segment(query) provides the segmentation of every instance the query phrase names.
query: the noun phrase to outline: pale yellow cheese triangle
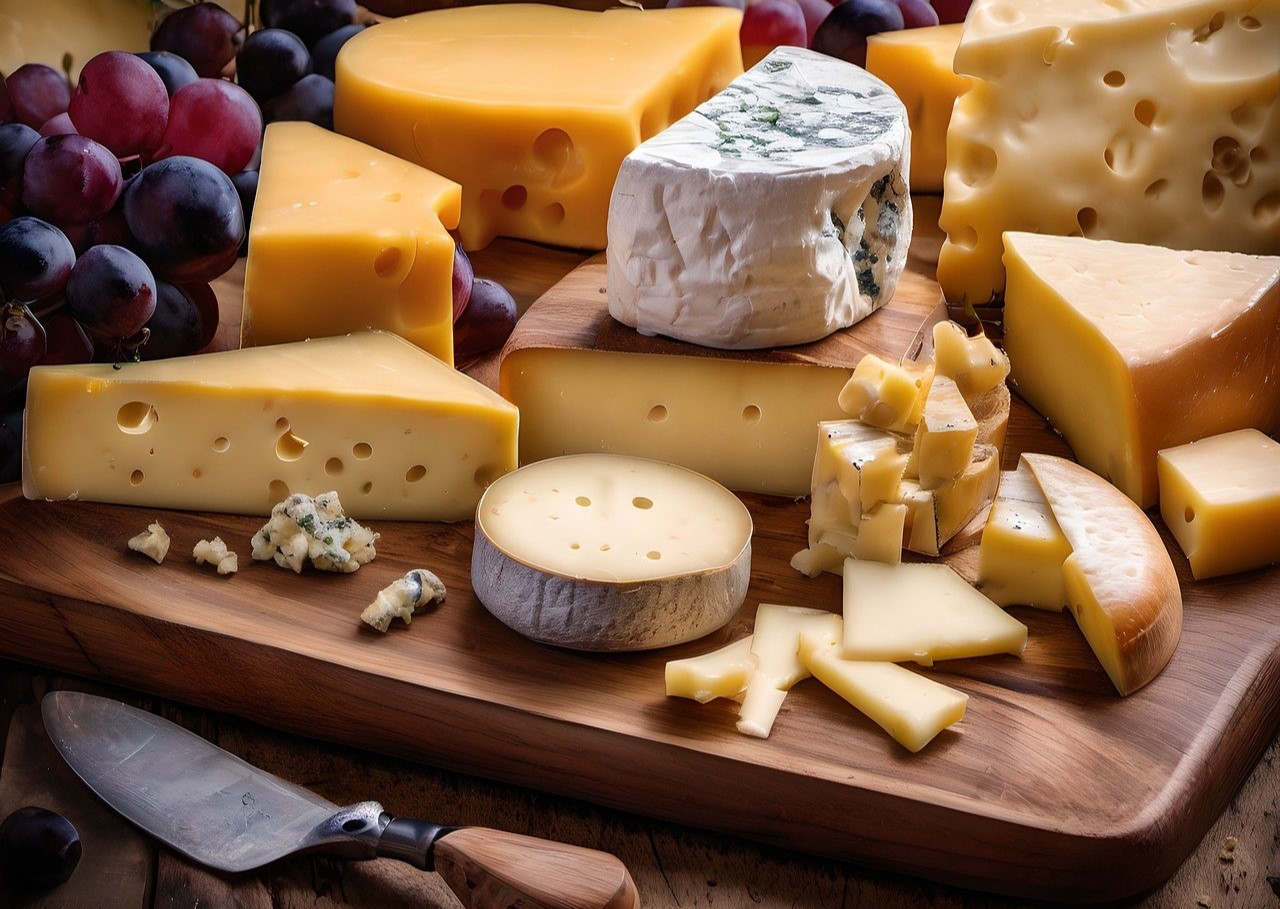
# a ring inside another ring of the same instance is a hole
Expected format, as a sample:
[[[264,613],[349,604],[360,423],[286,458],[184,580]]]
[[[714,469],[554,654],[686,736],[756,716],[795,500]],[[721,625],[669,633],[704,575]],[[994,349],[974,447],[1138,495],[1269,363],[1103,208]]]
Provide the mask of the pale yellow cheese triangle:
[[[800,660],[798,654],[800,636],[804,633],[839,635],[841,616],[826,611],[801,607],[762,604],[758,607],[751,648],[758,664],[748,683],[737,725],[740,732],[759,737],[767,737],[788,690],[797,682],[809,676],[809,671]]]

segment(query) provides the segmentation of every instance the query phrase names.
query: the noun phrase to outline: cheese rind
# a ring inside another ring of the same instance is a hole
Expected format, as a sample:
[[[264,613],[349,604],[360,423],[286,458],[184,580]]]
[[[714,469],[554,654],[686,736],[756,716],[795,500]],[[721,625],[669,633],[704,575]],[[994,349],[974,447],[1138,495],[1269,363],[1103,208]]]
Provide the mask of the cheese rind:
[[[1189,560],[1194,577],[1198,580],[1252,569],[1280,561],[1280,444],[1255,429],[1243,429],[1160,451],[1157,463],[1162,517]]]
[[[640,331],[723,349],[755,349],[812,342],[862,319],[892,297],[905,263],[913,218],[907,184],[909,129],[903,105],[886,85],[856,66],[803,48],[781,47],[681,120],[639,146],[623,161],[610,201],[608,292],[612,317]]]
[[[445,9],[391,19],[348,40],[336,62],[335,129],[451,178],[463,186],[460,234],[466,249],[480,248],[501,234],[577,248],[604,249],[609,198],[623,158],[639,144],[694,108],[743,71],[738,39],[741,13],[723,8],[592,12],[529,3]]]
[[[36,367],[29,378],[24,445],[23,490],[30,499],[80,499],[155,507],[265,515],[290,492],[338,492],[352,517],[434,521],[470,519],[485,485],[516,466],[517,410],[498,395],[397,336],[380,331],[141,363]]]
[[[1269,432],[1280,430],[1280,257],[1210,252],[1185,252],[1117,242],[1011,233],[1005,237],[1009,284],[1005,307],[1005,346],[1012,363],[1012,380],[1019,393],[1063,433],[1081,463],[1114,483],[1144,508],[1157,504],[1156,451],[1230,430],[1253,427]]]
[[[1000,606],[1027,605],[1060,612],[1068,603],[1063,574],[1063,564],[1072,551],[1039,487],[1025,464],[1019,464],[1017,470],[1002,473],[999,490],[984,528],[980,544],[977,582],[978,590]]]
[[[689,698],[704,704],[718,697],[729,698],[735,697],[744,691],[757,665],[757,659],[752,650],[753,635],[748,635],[714,651],[683,659],[667,661],[665,668],[666,695]]]

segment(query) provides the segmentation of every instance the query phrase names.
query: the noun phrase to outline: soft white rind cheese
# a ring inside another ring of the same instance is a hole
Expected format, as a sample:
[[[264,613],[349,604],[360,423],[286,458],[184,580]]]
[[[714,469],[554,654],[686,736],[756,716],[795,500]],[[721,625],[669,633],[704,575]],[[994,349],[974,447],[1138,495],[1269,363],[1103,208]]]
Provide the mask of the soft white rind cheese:
[[[608,232],[608,291],[611,315],[645,334],[659,334],[722,349],[752,349],[812,342],[865,317],[892,296],[906,259],[913,221],[907,182],[910,141],[905,107],[886,85],[856,66],[800,48],[780,47],[740,78],[665,131],[643,143],[624,160],[611,197]]]

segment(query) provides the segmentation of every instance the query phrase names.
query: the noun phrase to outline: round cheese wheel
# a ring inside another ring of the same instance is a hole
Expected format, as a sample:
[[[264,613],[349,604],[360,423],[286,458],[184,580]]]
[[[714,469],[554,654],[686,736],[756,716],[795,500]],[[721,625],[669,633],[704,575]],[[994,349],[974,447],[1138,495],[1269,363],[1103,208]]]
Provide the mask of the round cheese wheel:
[[[742,605],[749,585],[752,521],[746,507],[727,489],[701,474],[667,463],[611,454],[583,454],[538,461],[503,476],[489,486],[478,505],[471,580],[478,598],[494,616],[521,634],[538,641],[580,650],[617,651],[652,649],[696,639],[724,626]]]

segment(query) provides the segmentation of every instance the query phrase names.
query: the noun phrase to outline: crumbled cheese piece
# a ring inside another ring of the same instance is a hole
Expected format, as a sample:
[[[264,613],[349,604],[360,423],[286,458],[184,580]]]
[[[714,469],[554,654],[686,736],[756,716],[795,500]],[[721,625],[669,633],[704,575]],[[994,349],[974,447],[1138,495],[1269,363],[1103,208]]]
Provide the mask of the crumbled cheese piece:
[[[226,544],[216,535],[212,540],[200,540],[193,549],[193,556],[198,564],[212,564],[216,566],[217,574],[224,575],[234,574],[238,569],[238,557],[236,553],[228,551]]]
[[[304,494],[293,494],[272,508],[271,518],[252,538],[252,557],[257,560],[273,559],[280,566],[300,573],[308,558],[317,569],[345,573],[353,572],[376,556],[374,543],[380,536],[345,516],[336,492],[332,491],[313,498]]]
[[[417,610],[433,602],[442,602],[446,595],[446,588],[436,575],[426,569],[414,569],[378,593],[376,599],[361,613],[361,619],[380,632],[386,632],[394,618],[399,617],[408,625]]]
[[[157,564],[161,563],[167,554],[171,542],[168,534],[159,523],[151,523],[144,532],[138,534],[130,539],[127,544],[129,549],[139,552],[153,559]]]

